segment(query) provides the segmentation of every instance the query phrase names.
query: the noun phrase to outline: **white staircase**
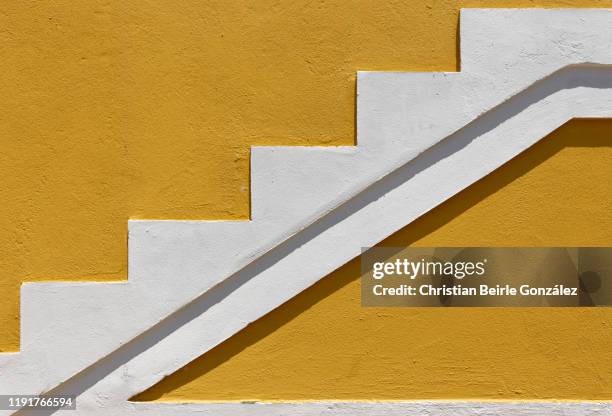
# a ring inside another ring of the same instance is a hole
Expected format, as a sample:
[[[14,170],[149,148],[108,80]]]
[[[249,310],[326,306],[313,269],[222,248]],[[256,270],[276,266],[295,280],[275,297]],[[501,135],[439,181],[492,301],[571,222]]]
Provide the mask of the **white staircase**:
[[[28,283],[22,287],[21,352],[0,356],[0,394],[37,394],[49,391],[81,394],[78,414],[113,414],[108,411],[137,412],[137,406],[124,401],[208,350],[359,254],[361,247],[373,245],[506,162],[573,117],[612,117],[612,10],[467,9],[461,13],[461,73],[387,73],[363,72],[358,74],[358,142],[356,147],[254,147],[251,154],[251,221],[129,221],[129,281],[120,283]]]

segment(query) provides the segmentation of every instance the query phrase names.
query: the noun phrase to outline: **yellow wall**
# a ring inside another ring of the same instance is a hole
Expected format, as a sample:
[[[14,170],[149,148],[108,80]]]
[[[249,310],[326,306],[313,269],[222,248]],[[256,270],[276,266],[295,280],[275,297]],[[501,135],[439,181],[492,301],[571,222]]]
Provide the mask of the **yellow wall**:
[[[362,308],[360,304],[359,265],[355,259],[314,286],[139,396],[136,400],[252,400],[477,398],[504,399],[612,399],[612,308]],[[589,121],[571,122],[503,167],[379,244],[387,246],[612,246],[612,168],[612,121]]]
[[[155,2],[143,1],[61,1],[50,2],[5,0],[0,7],[0,145],[0,233],[0,351],[18,350],[18,291],[21,280],[62,279],[108,280],[126,277],[126,219],[131,218],[193,218],[236,219],[248,217],[248,147],[253,144],[351,144],[354,140],[354,72],[358,69],[399,70],[456,70],[456,32],[459,6],[577,6],[612,7],[612,1],[596,0],[520,1],[335,1],[331,2],[213,1]]]

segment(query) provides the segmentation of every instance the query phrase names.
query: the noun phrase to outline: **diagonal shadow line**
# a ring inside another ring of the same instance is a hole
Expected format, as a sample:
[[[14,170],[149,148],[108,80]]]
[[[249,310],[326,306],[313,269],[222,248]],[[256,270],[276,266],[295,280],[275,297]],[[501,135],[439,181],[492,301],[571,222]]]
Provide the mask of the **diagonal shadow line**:
[[[398,187],[431,166],[460,151],[476,139],[540,101],[561,90],[583,87],[595,89],[612,89],[612,65],[596,64],[573,64],[556,71],[483,114],[479,117],[437,143],[414,158],[364,189],[352,198],[341,204],[326,215],[318,219],[229,277],[128,342],[45,393],[41,396],[80,395],[102,379],[143,352],[152,347],[223,300],[244,284],[322,233]],[[20,410],[13,415],[51,415],[57,411],[53,409],[48,410]]]

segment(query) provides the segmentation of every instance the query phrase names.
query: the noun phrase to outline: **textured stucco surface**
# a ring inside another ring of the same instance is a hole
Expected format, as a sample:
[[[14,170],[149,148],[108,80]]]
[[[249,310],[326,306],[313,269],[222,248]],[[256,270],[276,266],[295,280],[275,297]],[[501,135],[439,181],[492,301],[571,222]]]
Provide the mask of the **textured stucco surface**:
[[[2,191],[0,261],[0,352],[19,348],[19,283],[26,279],[125,279],[127,218],[184,218],[241,219],[248,217],[248,150],[253,144],[350,144],[354,142],[354,74],[357,69],[391,69],[454,70],[457,10],[453,2],[422,4],[362,2],[359,7],[346,2],[211,2],[188,1],[181,4],[140,1],[37,2],[5,1],[0,8],[1,69],[0,82],[4,97],[0,104],[0,182]]]
[[[456,68],[455,36],[458,6],[492,6],[479,3],[431,2],[372,4],[363,9],[347,3],[313,5],[262,3],[250,7],[242,3],[165,5],[147,3],[90,3],[61,2],[52,4],[8,2],[1,7],[3,72],[0,79],[5,94],[2,103],[0,172],[2,176],[3,210],[0,222],[4,237],[0,243],[0,288],[5,296],[0,304],[0,349],[18,349],[18,284],[25,279],[115,279],[125,277],[126,261],[125,236],[126,218],[246,218],[248,214],[248,146],[254,144],[350,144],[353,140],[354,84],[353,76],[355,69],[452,70]],[[610,2],[497,2],[504,6],[611,6]]]
[[[359,262],[352,261],[297,297],[139,396],[137,400],[277,400],[434,399],[473,398],[508,399],[612,399],[612,352],[609,347],[612,337],[612,308],[508,308],[466,309],[360,308]],[[381,243],[388,246],[422,245],[428,246],[608,246],[612,240],[612,198],[609,194],[612,157],[612,121],[579,120],[571,122],[501,168]]]
[[[0,221],[3,237],[0,243],[0,288],[4,296],[0,304],[0,350],[18,350],[18,287],[23,279],[113,279],[126,277],[126,219],[131,218],[189,218],[240,219],[248,217],[248,148],[254,144],[349,144],[353,142],[354,74],[358,68],[454,69],[454,8],[447,6],[431,10],[421,5],[412,26],[404,24],[411,11],[399,2],[374,7],[375,14],[361,12],[345,2],[307,6],[307,2],[187,2],[178,7],[174,3],[130,2],[60,2],[52,3],[5,1],[0,9],[3,71],[0,80],[4,98],[0,104],[1,176],[3,201]],[[406,60],[395,48],[411,51],[414,35],[423,40],[429,35],[427,14],[435,14],[434,20],[453,21],[429,40],[431,46],[410,52]]]

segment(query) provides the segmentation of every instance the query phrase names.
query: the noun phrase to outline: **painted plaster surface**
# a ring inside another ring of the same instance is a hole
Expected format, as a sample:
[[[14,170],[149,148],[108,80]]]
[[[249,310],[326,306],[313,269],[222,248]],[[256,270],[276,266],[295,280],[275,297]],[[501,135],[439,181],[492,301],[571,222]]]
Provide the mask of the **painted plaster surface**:
[[[126,223],[127,218],[184,218],[243,219],[248,217],[248,153],[250,144],[327,145],[354,143],[354,72],[359,69],[388,70],[457,70],[456,32],[458,7],[547,7],[611,7],[611,1],[553,1],[453,2],[368,2],[357,8],[346,2],[280,5],[272,2],[186,2],[178,11],[175,5],[140,2],[74,2],[44,3],[4,2],[0,13],[3,69],[0,81],[5,96],[0,105],[1,175],[3,200],[0,221],[0,288],[4,295],[0,305],[0,352],[19,349],[19,284],[24,280],[78,279],[83,280],[113,280],[127,277]]]
[[[532,83],[567,64],[580,64],[543,83],[534,90],[530,90],[511,103],[520,103],[533,98],[533,93],[548,92],[526,109],[519,105],[522,113],[512,114],[512,120],[493,131],[488,139],[481,138],[468,146],[460,155],[450,157],[436,166],[423,162],[429,173],[414,180],[399,192],[392,192],[383,202],[388,202],[386,208],[379,203],[374,204],[358,217],[327,231],[321,238],[314,234],[310,237],[316,244],[305,245],[286,262],[284,258],[268,273],[254,262],[248,272],[253,274],[253,279],[245,287],[253,287],[261,296],[261,302],[244,305],[244,290],[238,290],[237,295],[221,302],[202,316],[177,328],[176,334],[168,333],[168,340],[158,338],[168,328],[172,328],[174,318],[163,320],[156,330],[126,345],[127,349],[118,350],[92,371],[97,375],[102,371],[117,371],[95,386],[87,383],[95,381],[88,373],[81,374],[74,381],[82,390],[93,386],[93,399],[89,404],[112,398],[119,400],[130,392],[146,387],[147,380],[156,380],[205,348],[210,348],[257,317],[267,312],[316,281],[326,273],[341,265],[352,252],[353,248],[339,252],[304,270],[302,274],[288,283],[282,293],[274,294],[270,285],[286,270],[291,270],[298,258],[316,258],[318,253],[330,253],[325,245],[338,247],[337,237],[341,235],[352,235],[346,229],[366,230],[356,224],[365,217],[373,218],[371,209],[387,209],[386,214],[377,216],[382,228],[370,230],[385,236],[415,217],[403,219],[397,216],[397,209],[405,191],[412,187],[417,190],[429,189],[432,182],[453,171],[454,161],[463,172],[434,192],[418,195],[425,195],[424,199],[412,209],[410,215],[423,213],[477,178],[488,173],[508,158],[532,144],[543,135],[572,116],[580,115],[609,116],[608,75],[607,66],[583,65],[585,61],[603,64],[610,64],[608,42],[605,37],[599,42],[581,43],[581,32],[569,41],[557,37],[565,33],[567,27],[576,27],[577,23],[571,14],[555,13],[552,31],[540,41],[533,42],[530,32],[546,15],[539,13],[532,22],[529,15],[525,25],[530,28],[526,33],[529,48],[544,46],[558,46],[562,48],[560,56],[544,62],[529,58],[526,63],[533,64],[516,79],[512,76],[515,69],[507,69],[502,83],[487,77],[496,69],[486,65],[488,61],[479,56],[473,38],[464,64],[469,69],[469,63],[481,62],[483,70],[459,77],[452,75],[447,77],[460,83],[433,82],[428,94],[433,95],[437,90],[450,101],[465,98],[467,106],[442,125],[424,129],[425,134],[417,137],[417,142],[406,142],[406,149],[392,136],[394,124],[387,125],[392,129],[378,130],[383,133],[378,144],[372,134],[372,128],[381,121],[377,115],[394,117],[392,112],[376,113],[379,100],[386,101],[384,95],[393,82],[399,82],[400,89],[391,88],[389,98],[409,99],[411,86],[419,77],[392,75],[362,74],[364,89],[361,96],[365,98],[366,113],[377,116],[371,118],[363,117],[361,150],[354,150],[349,147],[332,149],[317,148],[313,150],[280,148],[269,149],[261,148],[255,149],[252,158],[252,223],[207,223],[173,222],[169,223],[135,222],[130,223],[130,284],[80,285],[26,285],[22,293],[27,314],[22,316],[24,328],[22,339],[30,340],[25,345],[25,353],[18,356],[9,357],[14,374],[25,375],[22,382],[36,390],[49,388],[83,366],[119,347],[154,323],[159,321],[197,294],[210,289],[235,270],[251,262],[279,238],[285,238],[301,230],[311,210],[318,215],[327,213],[334,209],[334,204],[350,196],[357,186],[366,185],[368,175],[375,177],[391,167],[383,164],[392,161],[385,156],[392,154],[411,158],[443,137],[438,136],[448,128],[448,134],[475,116]],[[132,118],[129,123],[122,124],[123,118],[110,119],[109,124],[120,129],[122,134],[143,134],[133,129],[142,115],[165,121],[191,113],[184,111],[185,96],[191,97],[189,93],[179,96],[175,91],[162,96],[164,103],[171,102],[174,96],[179,108],[166,108],[167,112],[161,113],[158,106],[143,109],[132,104],[142,104],[136,99],[128,102]],[[199,173],[195,172],[201,160],[197,157],[199,153],[191,149],[183,153],[179,152],[176,163],[181,166],[181,175],[171,176],[171,182],[180,177],[186,177],[190,180],[199,180]],[[476,14],[476,20],[472,22],[477,34],[496,36],[497,45],[514,47],[517,45],[506,45],[505,33],[498,35],[486,31],[499,27],[490,28],[485,14]],[[607,15],[590,13],[583,16],[595,26],[590,26],[591,40],[601,38],[610,28],[599,24],[608,22]],[[157,163],[179,148],[166,137],[163,143],[169,148],[160,150],[153,159]],[[484,160],[472,172],[465,164],[466,160],[477,160],[490,152],[496,149],[494,157],[489,160]],[[512,145],[499,143],[500,137],[513,137],[523,130],[526,124],[533,123],[528,135],[521,134]],[[161,85],[176,72],[180,73],[186,67],[172,68],[155,81]],[[132,73],[139,80],[135,83],[131,82],[128,87],[109,99],[109,104],[117,104],[128,89],[142,80]],[[163,189],[180,198],[184,195],[173,183]],[[195,138],[205,127],[189,122],[189,128]],[[220,290],[211,291],[204,303],[214,301],[216,296],[225,290],[222,286]],[[156,132],[166,133],[173,138],[177,133],[167,126],[166,130],[157,126]],[[20,387],[15,378],[11,383],[4,375],[2,382],[14,389]],[[352,236],[359,240],[376,239],[378,234]],[[261,240],[264,247],[256,248],[247,247],[250,241]],[[39,371],[48,368],[48,361],[59,363],[48,373]],[[157,174],[162,176],[172,170],[164,164]],[[149,160],[145,154],[136,153],[135,161]],[[198,348],[198,338],[193,334],[204,334],[203,344]],[[493,17],[503,20],[507,16],[515,20],[517,16],[501,14]],[[244,306],[239,313],[227,314],[235,310],[236,303]],[[28,378],[28,372],[43,375],[35,380]],[[116,10],[112,8],[98,14],[103,17]],[[130,155],[131,146],[124,145],[121,150]],[[185,53],[191,57],[198,54],[187,48]],[[492,113],[496,116],[505,114],[503,108]],[[461,86],[458,90],[448,90],[449,85]],[[87,353],[79,354],[78,346],[82,346]],[[119,73],[124,76],[126,68],[120,66]],[[94,328],[90,323],[93,316],[97,320]],[[128,60],[127,70],[132,69],[133,62]],[[421,177],[429,178],[429,183],[420,182]],[[436,100],[430,98],[426,105],[433,105]],[[148,141],[144,152],[148,151],[150,144],[156,141]],[[464,140],[459,134],[453,143]],[[178,323],[187,316],[178,314]],[[142,185],[141,177],[136,177],[137,185]],[[126,350],[129,354],[140,352],[138,356],[125,355]],[[195,72],[184,75],[186,79],[197,73]],[[326,186],[317,186],[323,178]],[[101,277],[109,276],[103,273],[93,273]],[[266,125],[271,119],[267,117],[262,123]],[[197,329],[203,322],[205,331]],[[114,305],[124,305],[119,309],[110,307]],[[318,228],[313,226],[306,236]],[[225,262],[224,256],[231,258],[231,262]],[[237,80],[232,79],[228,82],[240,84]],[[408,131],[414,126],[408,121]],[[334,142],[324,140],[322,144],[330,144]],[[46,325],[45,320],[52,321],[52,325]],[[309,180],[309,172],[316,174]],[[181,214],[175,214],[175,218],[183,218]],[[202,276],[202,270],[207,270],[207,275]],[[129,173],[120,178],[130,178]],[[157,177],[152,182],[161,183]],[[272,12],[280,12],[272,6]],[[149,125],[142,127],[145,133]],[[240,254],[236,259],[232,252]],[[483,91],[489,92],[479,98]],[[225,219],[234,219],[229,214]],[[294,215],[298,221],[292,223]],[[143,95],[151,94],[149,89]],[[376,152],[376,145],[382,152]],[[255,96],[247,94],[251,100]],[[387,80],[392,82],[385,87]],[[403,127],[399,122],[400,133]],[[602,32],[594,29],[601,27]],[[519,49],[512,49],[513,54]],[[84,346],[86,340],[90,345]],[[469,33],[465,38],[470,40]],[[423,81],[428,82],[425,75]],[[536,50],[538,56],[543,56]]]
[[[612,414],[606,404],[601,402],[582,402],[578,403],[564,402],[484,402],[466,401],[460,402],[450,401],[377,402],[371,401],[361,402],[311,402],[289,403],[280,402],[260,403],[223,403],[173,404],[167,403],[127,404],[121,408],[122,415],[143,415],[158,416],[162,411],[164,415],[175,416],[190,414],[202,416],[232,416],[238,414],[247,414],[251,416],[281,416],[289,414],[299,416],[323,415],[328,416],[394,416],[417,415],[446,416],[540,416],[545,415],[574,416],[599,416]]]
[[[188,401],[193,400],[331,400],[377,399],[382,400],[482,398],[495,399],[612,399],[612,331],[612,310],[605,308],[514,309],[510,308],[466,309],[360,308],[359,261],[354,260],[233,337],[136,398],[140,400]],[[579,120],[571,122],[501,168],[387,239],[380,245],[395,246],[607,246],[612,240],[612,197],[609,192],[612,179],[612,121]]]

